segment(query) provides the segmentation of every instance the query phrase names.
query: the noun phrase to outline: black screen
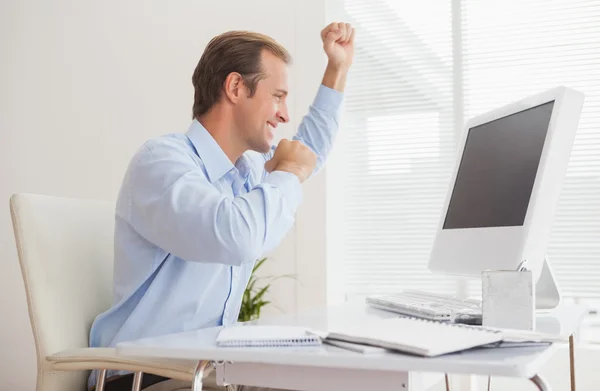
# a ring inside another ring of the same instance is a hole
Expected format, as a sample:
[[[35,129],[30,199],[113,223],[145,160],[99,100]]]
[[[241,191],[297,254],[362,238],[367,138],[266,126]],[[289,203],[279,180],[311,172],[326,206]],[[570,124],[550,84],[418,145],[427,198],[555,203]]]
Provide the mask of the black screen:
[[[470,129],[467,138],[443,228],[447,229],[516,226],[523,225],[550,120],[554,103],[553,101]]]

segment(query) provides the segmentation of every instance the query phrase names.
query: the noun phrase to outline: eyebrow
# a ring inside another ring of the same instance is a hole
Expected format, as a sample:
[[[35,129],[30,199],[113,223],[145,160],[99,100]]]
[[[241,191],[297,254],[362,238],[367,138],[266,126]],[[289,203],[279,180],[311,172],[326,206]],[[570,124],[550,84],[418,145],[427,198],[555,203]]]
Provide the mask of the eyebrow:
[[[280,93],[281,93],[286,96],[288,95],[288,91],[287,91],[283,89],[279,89],[279,88],[275,90]]]

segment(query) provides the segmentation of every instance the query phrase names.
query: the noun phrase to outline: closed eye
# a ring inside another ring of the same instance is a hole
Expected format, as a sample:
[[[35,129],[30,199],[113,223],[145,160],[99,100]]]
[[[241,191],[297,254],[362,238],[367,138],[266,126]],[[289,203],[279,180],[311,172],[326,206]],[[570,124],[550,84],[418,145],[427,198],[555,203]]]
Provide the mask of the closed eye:
[[[286,90],[278,88],[278,89],[275,90],[275,92],[274,96],[278,98],[279,99],[285,98],[286,97],[288,93]]]

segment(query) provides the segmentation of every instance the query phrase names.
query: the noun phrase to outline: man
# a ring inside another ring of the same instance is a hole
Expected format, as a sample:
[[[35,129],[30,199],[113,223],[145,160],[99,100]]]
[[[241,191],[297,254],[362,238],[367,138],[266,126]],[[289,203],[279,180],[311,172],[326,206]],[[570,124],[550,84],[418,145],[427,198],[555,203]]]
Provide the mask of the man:
[[[208,44],[192,76],[194,88],[193,120],[186,134],[172,134],[149,140],[133,157],[125,175],[116,206],[114,285],[114,304],[110,309],[97,317],[90,332],[90,347],[114,346],[121,341],[234,323],[238,316],[243,295],[255,261],[262,254],[276,247],[293,224],[295,212],[302,199],[301,183],[323,166],[338,128],[339,111],[346,76],[354,55],[354,30],[349,24],[332,23],[320,32],[328,63],[315,99],[292,141],[283,139],[273,151],[271,144],[278,124],[288,122],[287,97],[287,65],[291,62],[287,50],[266,35],[247,32],[228,32],[214,38]],[[131,389],[132,374],[112,372],[107,375],[106,391]],[[182,385],[156,376],[144,375],[143,386],[150,390],[165,390]],[[96,372],[89,378],[89,387],[95,386]]]

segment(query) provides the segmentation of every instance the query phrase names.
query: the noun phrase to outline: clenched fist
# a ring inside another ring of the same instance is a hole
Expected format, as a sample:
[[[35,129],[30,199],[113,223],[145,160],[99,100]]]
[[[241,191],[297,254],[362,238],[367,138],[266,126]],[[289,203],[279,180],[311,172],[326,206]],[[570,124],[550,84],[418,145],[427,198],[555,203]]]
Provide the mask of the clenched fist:
[[[329,61],[330,66],[340,69],[348,69],[352,63],[354,55],[354,49],[355,29],[348,23],[338,23],[334,22],[325,27],[321,32],[321,38],[323,42],[323,47]]]
[[[305,145],[297,140],[291,141],[286,139],[282,139],[275,150],[273,158],[265,163],[265,169],[268,173],[275,171],[285,171],[295,174],[299,179],[302,184],[311,174],[316,166],[317,158],[315,154]]]

